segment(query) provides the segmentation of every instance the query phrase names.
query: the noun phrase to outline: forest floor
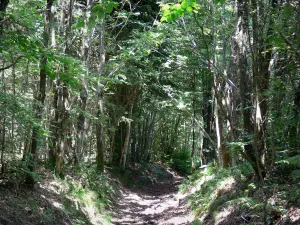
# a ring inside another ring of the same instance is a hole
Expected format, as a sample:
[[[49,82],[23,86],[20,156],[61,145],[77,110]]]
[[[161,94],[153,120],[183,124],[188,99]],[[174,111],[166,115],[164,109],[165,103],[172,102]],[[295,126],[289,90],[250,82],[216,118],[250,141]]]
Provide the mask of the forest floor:
[[[181,184],[184,178],[175,172],[160,165],[156,164],[147,164],[142,167],[140,166],[135,168],[131,168],[130,173],[125,179],[127,179],[127,188],[123,187],[118,197],[115,202],[116,202],[113,215],[112,224],[120,225],[131,224],[159,224],[163,225],[188,224],[192,224],[194,218],[190,210],[187,206],[187,202],[181,196],[178,191],[178,185]]]
[[[268,202],[266,210],[268,224],[285,225],[300,224],[300,179],[296,176],[300,170],[298,166],[294,168],[277,166],[274,177],[268,181],[268,188],[262,190],[257,186],[250,166],[246,164],[233,168],[226,169],[209,167],[203,170],[196,171],[188,178],[181,176],[172,170],[159,164],[140,164],[126,169],[107,168],[104,174],[99,174],[93,166],[85,166],[77,173],[72,171],[65,175],[64,179],[57,178],[51,171],[44,169],[37,171],[39,181],[34,188],[23,184],[24,178],[21,173],[7,173],[5,177],[0,177],[0,225],[107,225],[112,224],[116,225],[147,224],[163,225],[188,224],[223,225],[261,224],[264,212],[264,195]]]
[[[90,225],[94,224],[88,216],[88,214],[76,198],[67,193],[66,189],[67,185],[64,185],[62,180],[57,179],[52,172],[43,169],[43,171],[39,171],[40,181],[33,187],[24,184],[22,177],[6,178],[0,178],[0,225],[50,225],[54,224],[59,225],[84,225]]]
[[[0,225],[50,225],[54,224],[59,225],[75,225],[124,224],[192,224],[193,218],[185,200],[180,195],[178,191],[178,185],[182,183],[185,178],[177,174],[173,171],[157,164],[145,164],[132,167],[125,171],[113,172],[109,168],[103,176],[95,173],[90,172],[94,170],[85,168],[86,173],[90,173],[88,178],[82,172],[80,177],[71,173],[66,175],[64,179],[60,179],[54,176],[52,172],[44,169],[38,170],[39,181],[34,188],[23,184],[23,178],[13,174],[7,174],[7,179],[2,177],[0,180]]]

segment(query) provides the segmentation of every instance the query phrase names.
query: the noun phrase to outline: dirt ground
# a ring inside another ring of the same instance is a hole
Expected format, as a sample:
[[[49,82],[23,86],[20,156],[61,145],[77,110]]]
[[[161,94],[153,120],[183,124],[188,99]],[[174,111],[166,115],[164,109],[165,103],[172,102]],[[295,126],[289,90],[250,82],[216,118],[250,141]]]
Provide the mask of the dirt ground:
[[[8,180],[0,179],[0,225],[81,225],[118,224],[123,225],[128,224],[192,224],[193,218],[185,200],[181,198],[178,192],[178,185],[182,182],[184,178],[173,171],[157,164],[148,164],[140,166],[127,170],[116,177],[114,174],[108,171],[106,175],[111,178],[118,191],[114,196],[114,205],[107,209],[107,213],[111,212],[111,223],[99,217],[94,222],[88,216],[85,209],[80,205],[76,204],[76,200],[65,195],[62,187],[55,182],[54,175],[50,172],[45,171],[41,172],[42,181],[36,184],[34,188]]]
[[[131,224],[156,224],[160,225],[183,224],[192,224],[194,218],[187,206],[187,202],[183,199],[182,200],[178,192],[178,186],[184,178],[174,172],[159,165],[153,165],[149,164],[142,170],[136,170],[135,174],[133,170],[131,182],[132,182],[129,188],[123,188],[120,195],[117,200],[113,215],[112,224],[120,225]]]

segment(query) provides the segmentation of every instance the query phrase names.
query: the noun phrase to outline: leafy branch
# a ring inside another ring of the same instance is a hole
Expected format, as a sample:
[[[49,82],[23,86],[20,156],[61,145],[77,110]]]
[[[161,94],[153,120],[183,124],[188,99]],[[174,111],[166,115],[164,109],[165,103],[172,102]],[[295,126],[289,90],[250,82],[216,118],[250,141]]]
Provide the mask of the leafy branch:
[[[0,68],[0,72],[1,71],[8,69],[13,66],[17,63],[19,59],[23,58],[25,56],[20,56],[16,58],[15,61],[11,62],[13,63],[9,65],[4,67]]]

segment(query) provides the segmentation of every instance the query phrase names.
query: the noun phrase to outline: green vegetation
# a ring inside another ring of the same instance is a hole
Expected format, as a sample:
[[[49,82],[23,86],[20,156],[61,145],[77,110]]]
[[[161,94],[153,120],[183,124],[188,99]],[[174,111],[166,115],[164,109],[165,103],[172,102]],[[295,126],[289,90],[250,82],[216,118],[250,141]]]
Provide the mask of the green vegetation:
[[[192,159],[191,154],[189,150],[181,150],[183,151],[174,152],[172,156],[171,161],[170,163],[173,168],[177,171],[182,173],[187,174],[191,173],[192,169]]]
[[[290,208],[296,207],[299,203],[299,191],[298,182],[294,178],[295,170],[289,174],[282,168],[277,168],[276,174],[273,175],[271,179],[266,181],[265,185],[261,188],[254,178],[252,167],[247,163],[227,169],[214,167],[210,166],[202,170],[197,171],[191,175],[187,181],[180,186],[180,192],[188,194],[188,200],[190,205],[193,209],[199,219],[200,224],[226,224],[232,222],[240,224],[253,224],[259,222],[264,217],[265,209],[267,214],[267,223],[279,221],[283,224],[294,224],[295,220],[291,220],[290,216],[297,218],[297,212],[290,211]],[[239,219],[232,219],[234,217]]]
[[[54,224],[62,217],[62,223],[81,224],[99,224],[106,211],[115,211],[115,206],[123,185],[135,189],[142,189],[158,195],[174,189],[180,180],[178,174],[191,177],[182,187],[188,192],[192,190],[190,202],[200,224],[239,224],[248,223],[277,224],[299,223],[299,210],[300,152],[300,0],[271,0],[267,1],[251,0],[146,0],[58,0],[0,0],[0,188],[4,190],[0,195],[0,203],[5,202],[4,209],[0,209],[0,223],[11,224],[24,224],[32,213],[33,223]],[[11,215],[19,209],[28,207],[21,198],[22,191],[30,196],[33,208],[17,213],[16,219]],[[46,202],[42,201],[43,191],[48,193]],[[13,207],[11,203],[13,198],[21,202]],[[53,194],[56,206],[50,201]]]

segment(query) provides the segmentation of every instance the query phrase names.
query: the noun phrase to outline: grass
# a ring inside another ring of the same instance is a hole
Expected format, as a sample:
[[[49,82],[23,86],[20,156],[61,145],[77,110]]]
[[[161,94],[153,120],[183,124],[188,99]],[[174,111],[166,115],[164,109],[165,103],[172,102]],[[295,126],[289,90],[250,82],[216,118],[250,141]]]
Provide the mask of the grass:
[[[246,163],[238,166],[226,169],[210,166],[202,170],[198,170],[191,175],[187,181],[180,186],[180,191],[188,195],[189,203],[199,221],[199,224],[253,224],[262,222],[264,207],[263,199],[267,198],[267,220],[270,222],[277,221],[282,218],[286,218],[282,224],[297,224],[299,221],[299,214],[297,218],[297,210],[299,210],[300,194],[298,179],[296,170],[295,169],[286,176],[281,176],[281,173],[286,175],[286,171],[282,168],[278,168],[275,175],[270,179],[266,180],[265,185],[263,189],[259,187],[254,178],[254,174],[250,165]],[[290,223],[289,220],[291,210],[294,210],[295,223]],[[294,157],[292,160],[296,161]]]
[[[71,214],[75,214],[80,209],[86,216],[92,224],[102,224],[104,220],[109,223],[110,217],[108,214],[108,208],[110,208],[112,204],[112,198],[116,191],[116,187],[112,183],[107,175],[101,175],[96,169],[96,167],[83,167],[76,171],[76,175],[72,176],[65,176],[65,179],[56,178],[56,183],[61,191],[61,194],[67,197],[71,201],[64,201],[63,204],[66,213]],[[76,224],[84,224],[87,222],[84,220],[79,219]]]
[[[8,179],[3,182],[0,181],[0,196],[1,204],[0,223],[17,225],[26,224],[74,224],[82,225],[103,224],[109,224],[110,217],[109,212],[112,205],[114,195],[116,194],[117,188],[116,182],[111,178],[110,174],[106,173],[102,176],[96,169],[96,167],[85,165],[81,168],[75,170],[65,171],[63,178],[57,177],[50,171],[46,169],[42,166],[37,168],[35,176],[39,178],[34,188],[21,184],[25,181],[19,178],[25,177],[27,172],[23,170],[23,164],[17,164],[9,170],[7,174]]]

